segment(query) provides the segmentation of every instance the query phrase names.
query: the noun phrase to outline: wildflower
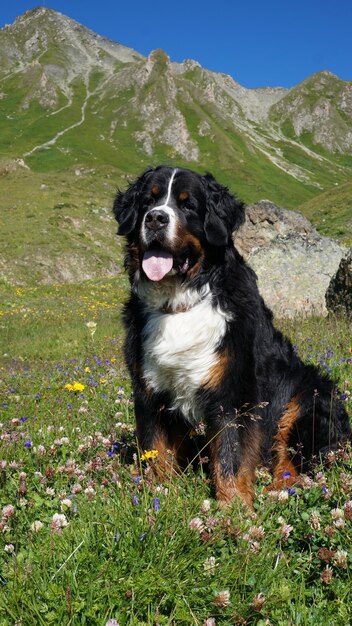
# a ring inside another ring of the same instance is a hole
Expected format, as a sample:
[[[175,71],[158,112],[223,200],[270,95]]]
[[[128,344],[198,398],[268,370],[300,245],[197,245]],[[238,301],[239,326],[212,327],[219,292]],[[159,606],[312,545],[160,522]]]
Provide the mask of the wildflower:
[[[203,624],[203,626],[216,626],[216,623],[215,618],[211,617],[209,618],[207,618]]]
[[[154,498],[153,500],[153,504],[154,510],[159,511],[160,509],[160,502],[159,498]]]
[[[330,584],[332,579],[333,575],[332,569],[327,565],[321,575],[321,582],[326,585]]]
[[[54,496],[55,494],[55,490],[53,488],[49,487],[47,487],[45,492],[46,494],[46,495],[50,496]]]
[[[331,515],[334,521],[333,522],[334,526],[338,528],[343,528],[346,524],[346,523],[344,519],[344,512],[342,509],[336,508],[331,510]]]
[[[114,619],[112,618],[107,621],[105,626],[119,626],[118,622]]]
[[[293,528],[291,525],[287,524],[283,524],[280,529],[280,533],[283,540],[284,541],[286,542],[287,541],[289,536],[293,529]]]
[[[282,478],[285,480],[289,480],[287,479],[291,478],[291,473],[289,471],[284,471],[282,474]]]
[[[138,505],[139,503],[138,497],[135,495],[133,495],[133,500],[132,498],[133,505]]]
[[[344,515],[346,520],[352,520],[352,500],[350,500],[345,504],[344,509]]]
[[[14,514],[15,509],[13,505],[10,504],[3,507],[2,512],[3,520],[6,521]]]
[[[202,502],[201,509],[202,513],[207,513],[209,512],[211,508],[211,504],[210,500],[206,499]]]
[[[250,551],[254,553],[254,554],[258,553],[261,549],[261,545],[260,542],[256,541],[252,541],[254,542],[251,542],[249,547]]]
[[[157,450],[147,450],[143,453],[141,457],[141,461],[150,460],[151,460],[155,459],[158,455],[159,454]]]
[[[45,447],[42,445],[38,445],[38,446],[36,450],[38,456],[43,457],[45,455],[46,451]]]
[[[216,564],[216,560],[214,556],[211,556],[204,561],[203,565],[205,574],[210,575],[214,575],[215,573]]]
[[[76,494],[81,493],[82,489],[82,486],[78,483],[73,485],[72,485],[71,489],[71,493],[74,494]]]
[[[31,530],[34,532],[39,532],[43,527],[44,526],[42,522],[38,520],[35,520],[31,525]]]
[[[333,564],[338,567],[341,568],[346,569],[347,567],[347,552],[344,550],[337,550],[333,558]]]
[[[334,551],[328,549],[328,548],[323,547],[319,549],[317,555],[318,559],[327,563],[329,563],[332,559],[334,557],[335,553]]]
[[[198,531],[200,533],[204,531],[204,524],[200,517],[195,517],[194,519],[193,517],[189,523],[189,529]]]
[[[88,486],[84,491],[84,492],[88,498],[89,499],[91,500],[95,495],[95,491],[93,487],[92,486]]]
[[[66,498],[61,501],[61,510],[64,511],[72,508],[72,501],[68,498]]]
[[[257,526],[253,526],[248,530],[248,535],[250,540],[260,541],[264,538],[265,534],[265,531],[262,526],[256,527]]]
[[[30,439],[26,439],[25,444],[24,442],[24,446],[28,449],[30,449],[32,447],[32,443]]]
[[[252,607],[255,611],[260,612],[262,609],[265,603],[265,596],[261,593],[260,593],[255,596],[254,597],[251,604]]]
[[[97,325],[97,323],[93,321],[90,321],[86,323],[86,325],[90,333],[92,340],[96,331]]]
[[[5,552],[12,554],[14,552],[14,548],[15,549],[13,544],[6,544],[4,548]]]
[[[52,531],[57,533],[61,532],[63,528],[65,528],[68,524],[69,523],[65,515],[63,514],[55,513],[53,516],[51,524]]]
[[[64,386],[64,388],[70,391],[76,392],[80,392],[84,390],[85,387],[86,386],[81,383],[77,382],[72,383],[74,384],[69,383]]]
[[[321,526],[320,523],[321,520],[320,515],[318,511],[312,511],[312,512],[308,520],[308,522],[310,526],[313,530],[319,530]]]
[[[335,520],[343,518],[344,514],[343,510],[338,508],[333,508],[335,509],[332,509],[330,513],[331,513],[332,518]]]
[[[218,607],[220,608],[229,606],[230,602],[230,592],[227,590],[223,590],[218,593],[214,600],[214,604]]]

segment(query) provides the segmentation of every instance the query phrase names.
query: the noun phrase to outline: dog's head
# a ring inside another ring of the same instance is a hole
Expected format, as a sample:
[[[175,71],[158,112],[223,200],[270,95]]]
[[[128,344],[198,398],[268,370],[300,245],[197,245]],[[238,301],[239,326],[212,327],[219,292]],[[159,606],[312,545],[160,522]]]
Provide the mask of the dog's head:
[[[148,169],[124,192],[119,192],[115,200],[113,210],[119,225],[118,234],[126,236],[133,256],[133,264],[132,273],[139,268],[150,281],[161,281],[165,276],[176,275],[186,278],[194,276],[200,268],[209,248],[218,250],[232,244],[231,235],[244,221],[244,206],[232,196],[226,188],[218,183],[210,174],[203,176],[189,170],[161,166],[154,169]]]

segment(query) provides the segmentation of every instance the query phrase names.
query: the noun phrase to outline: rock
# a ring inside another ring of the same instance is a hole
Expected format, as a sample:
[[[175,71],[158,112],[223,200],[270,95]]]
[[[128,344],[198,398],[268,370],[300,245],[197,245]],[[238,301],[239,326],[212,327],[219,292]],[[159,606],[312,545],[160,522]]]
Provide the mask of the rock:
[[[292,318],[298,316],[327,315],[325,295],[332,277],[336,273],[342,258],[347,251],[336,242],[326,237],[321,237],[308,220],[298,213],[282,209],[267,201],[262,201],[246,208],[246,222],[235,237],[235,244],[257,274],[259,291],[276,317]]]
[[[333,276],[328,287],[326,294],[326,306],[329,312],[332,312],[339,315],[347,315],[347,317],[352,318],[352,247],[345,257],[341,259],[337,272]]]
[[[255,249],[265,247],[278,236],[286,236],[294,232],[308,235],[312,238],[318,238],[320,237],[313,225],[300,213],[283,209],[277,206],[268,200],[262,200],[254,204],[246,207],[245,222],[237,233],[234,242],[236,247],[246,260]]]

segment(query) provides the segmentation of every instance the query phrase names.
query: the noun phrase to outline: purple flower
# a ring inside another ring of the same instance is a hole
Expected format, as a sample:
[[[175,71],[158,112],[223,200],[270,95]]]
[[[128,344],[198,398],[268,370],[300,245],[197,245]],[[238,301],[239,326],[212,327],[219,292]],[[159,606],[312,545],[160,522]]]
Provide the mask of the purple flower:
[[[153,506],[155,511],[159,511],[160,509],[160,502],[159,498],[154,498],[153,501]]]
[[[133,482],[136,484],[138,484],[142,481],[142,477],[141,476],[137,476],[133,478]]]
[[[289,488],[288,490],[288,494],[289,496],[293,496],[296,492],[296,489],[294,488]]]
[[[24,446],[28,449],[30,449],[32,445],[32,443],[30,439],[26,439],[25,444],[24,442]]]
[[[23,423],[29,418],[25,417],[21,417],[19,421],[22,423]]]
[[[135,495],[133,497],[133,505],[138,505],[139,503],[138,497]]]
[[[291,477],[291,473],[288,471],[284,471],[282,474],[282,476],[285,480],[290,478]]]

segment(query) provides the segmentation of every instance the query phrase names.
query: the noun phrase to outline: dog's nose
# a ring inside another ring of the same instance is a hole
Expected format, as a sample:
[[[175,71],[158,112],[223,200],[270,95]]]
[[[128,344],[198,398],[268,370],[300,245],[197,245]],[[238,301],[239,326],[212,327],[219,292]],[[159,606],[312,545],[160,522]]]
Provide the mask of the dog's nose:
[[[150,211],[146,215],[145,220],[145,224],[148,229],[156,231],[166,227],[169,223],[169,216],[166,212],[162,210],[155,209]]]

